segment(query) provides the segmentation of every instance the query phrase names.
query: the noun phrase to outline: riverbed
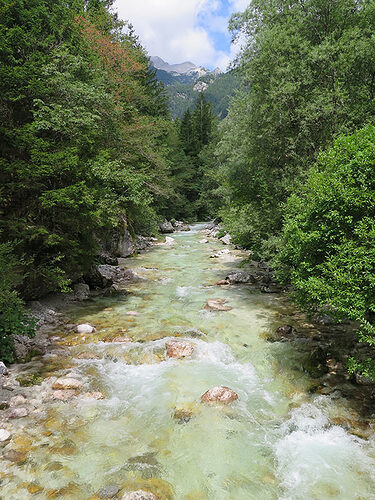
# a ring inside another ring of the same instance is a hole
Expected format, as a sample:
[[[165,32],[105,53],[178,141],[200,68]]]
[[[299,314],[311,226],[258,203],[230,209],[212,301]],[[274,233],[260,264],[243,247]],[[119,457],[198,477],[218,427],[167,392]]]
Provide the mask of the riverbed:
[[[368,500],[375,499],[375,443],[373,438],[364,439],[354,434],[343,423],[358,419],[351,405],[338,393],[323,395],[314,392],[315,381],[299,367],[300,353],[288,342],[267,342],[267,335],[281,325],[286,299],[280,294],[264,294],[250,286],[217,286],[216,282],[236,267],[244,256],[232,249],[231,254],[216,259],[210,256],[224,247],[220,241],[203,242],[202,225],[194,225],[192,231],[172,234],[175,244],[156,246],[147,252],[126,260],[126,267],[135,270],[141,279],[128,285],[126,293],[110,297],[100,297],[72,306],[66,313],[72,323],[90,323],[98,329],[95,333],[82,335],[53,332],[57,345],[49,354],[26,365],[24,371],[37,374],[42,382],[26,395],[31,410],[29,416],[12,421],[12,438],[3,448],[3,453],[15,450],[22,454],[17,461],[2,459],[0,497],[8,500],[33,498],[96,499],[106,486],[118,488],[118,499],[127,491],[144,489],[163,499],[190,500]],[[61,401],[52,399],[51,385],[57,376],[73,377],[83,384],[77,396]],[[238,399],[229,405],[207,405],[200,401],[201,395],[214,386],[226,386],[238,393]],[[194,344],[194,353],[186,359],[167,359],[165,345],[169,338],[185,339]],[[225,299],[231,310],[221,312],[202,309],[209,298]],[[81,398],[80,393],[102,393],[105,399]],[[132,342],[110,341],[119,336],[128,336]]]

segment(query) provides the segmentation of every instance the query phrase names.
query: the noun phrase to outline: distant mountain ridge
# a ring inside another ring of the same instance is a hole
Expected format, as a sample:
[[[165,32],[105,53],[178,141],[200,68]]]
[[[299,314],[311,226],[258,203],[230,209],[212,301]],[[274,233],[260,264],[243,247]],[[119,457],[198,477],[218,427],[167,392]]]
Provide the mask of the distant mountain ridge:
[[[151,56],[150,60],[152,64],[156,69],[165,71],[171,74],[176,76],[181,75],[185,75],[193,77],[198,77],[204,76],[210,73],[221,74],[222,72],[218,67],[212,72],[204,67],[202,66],[197,66],[193,63],[189,61],[177,64],[170,64],[168,63],[158,56]]]
[[[156,78],[163,83],[166,87],[169,98],[169,107],[173,118],[181,118],[187,109],[192,108],[200,92],[205,92],[205,96],[212,106],[213,112],[221,118],[224,118],[227,114],[229,99],[240,85],[240,79],[234,71],[224,73],[218,68],[212,71],[188,61],[178,64],[170,64],[157,56],[152,56],[150,59],[150,65],[156,69]]]

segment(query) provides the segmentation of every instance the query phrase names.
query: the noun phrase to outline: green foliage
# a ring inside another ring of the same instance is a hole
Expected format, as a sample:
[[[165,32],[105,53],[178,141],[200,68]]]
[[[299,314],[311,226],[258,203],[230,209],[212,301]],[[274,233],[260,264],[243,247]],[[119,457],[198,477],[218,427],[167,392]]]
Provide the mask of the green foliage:
[[[26,254],[27,260],[22,267],[22,294],[25,299],[35,298],[55,290],[67,291],[71,282],[90,267],[97,252],[94,234],[117,225],[124,216],[133,230],[148,234],[155,233],[159,214],[166,209],[173,195],[173,184],[168,156],[168,136],[171,126],[164,89],[148,66],[148,59],[131,26],[124,25],[108,10],[112,2],[76,0],[72,2],[39,0],[15,1],[2,3],[0,26],[0,109],[2,118],[0,126],[0,200],[2,241],[18,242],[15,248],[18,258]]]
[[[156,74],[157,78],[166,85],[166,89],[169,99],[169,107],[172,117],[182,119],[185,112],[193,107],[199,93],[194,89],[198,83],[203,82],[209,84],[204,93],[207,101],[211,104],[213,114],[222,119],[227,117],[230,97],[234,95],[237,89],[239,89],[241,84],[241,79],[238,73],[234,70],[218,75],[209,74],[199,78],[183,75],[176,76],[159,69]]]
[[[214,120],[210,104],[206,101],[204,93],[201,92],[192,112],[186,111],[180,123],[179,137],[185,158],[181,160],[179,173],[174,172],[174,176],[181,181],[179,188],[180,197],[186,201],[183,203],[184,211],[181,215],[184,217],[196,219],[206,216],[204,206],[200,201],[200,197],[209,193],[204,193],[204,170],[202,164],[202,157],[200,156],[204,149],[208,147],[212,138],[214,124]]]
[[[321,148],[327,147],[338,134],[353,131],[371,121],[375,113],[375,51],[373,41],[375,18],[375,4],[367,0],[335,0],[328,2],[317,0],[292,1],[288,0],[253,0],[245,12],[234,16],[230,22],[234,35],[245,39],[244,47],[238,59],[238,66],[243,78],[244,88],[232,101],[228,117],[223,130],[223,137],[217,149],[219,167],[223,170],[226,206],[223,217],[236,240],[260,254],[265,251],[268,238],[277,235],[281,229],[284,204],[298,182],[304,179]],[[235,219],[241,216],[242,224]]]
[[[282,279],[295,285],[298,302],[311,310],[329,306],[331,313],[339,320],[348,318],[360,324],[360,340],[374,346],[375,342],[375,181],[374,173],[375,157],[375,127],[369,126],[351,135],[339,137],[335,142],[334,146],[319,156],[316,167],[312,170],[306,183],[301,188],[299,193],[292,196],[288,201],[279,254],[276,260],[276,266]],[[369,374],[369,364],[359,365],[352,361],[351,370],[362,368],[364,373]]]
[[[33,336],[35,323],[25,312],[24,305],[16,290],[22,279],[21,270],[22,266],[13,253],[12,248],[10,244],[0,244],[0,341],[0,360],[10,362],[14,361],[14,355],[12,334]]]

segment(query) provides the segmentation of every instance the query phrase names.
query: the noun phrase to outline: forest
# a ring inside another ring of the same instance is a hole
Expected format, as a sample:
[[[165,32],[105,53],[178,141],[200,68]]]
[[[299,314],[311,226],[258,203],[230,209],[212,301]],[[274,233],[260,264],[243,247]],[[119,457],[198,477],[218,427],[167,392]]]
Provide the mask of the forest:
[[[203,93],[179,121],[170,117],[166,90],[149,67],[148,57],[131,24],[119,20],[112,8],[112,0],[5,0],[0,7],[0,107],[1,111],[0,140],[0,339],[2,360],[12,361],[11,333],[33,334],[34,328],[24,303],[57,291],[66,291],[98,259],[98,237],[125,223],[133,234],[157,235],[158,223],[166,217],[191,221],[219,218],[236,245],[251,250],[253,259],[269,262],[282,283],[292,284],[298,306],[307,311],[327,310],[339,321],[352,320],[363,343],[375,345],[375,53],[375,4],[369,0],[253,0],[246,10],[231,17],[230,28],[234,39],[242,39],[242,49],[233,64],[242,81],[241,87],[231,99],[228,116],[222,120],[215,116]],[[372,358],[350,360],[349,369],[374,378],[375,370]]]

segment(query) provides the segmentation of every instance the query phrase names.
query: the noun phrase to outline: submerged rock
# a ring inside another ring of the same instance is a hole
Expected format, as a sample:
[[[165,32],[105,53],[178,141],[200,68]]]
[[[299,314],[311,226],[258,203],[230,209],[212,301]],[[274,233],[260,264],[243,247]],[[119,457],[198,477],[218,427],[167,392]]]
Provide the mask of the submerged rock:
[[[128,343],[132,342],[132,339],[126,336],[117,336],[112,339],[112,342],[121,343]]]
[[[87,351],[85,351],[80,353],[76,356],[79,360],[80,359],[86,360],[99,359],[99,356],[94,353]]]
[[[101,392],[99,391],[95,391],[93,392],[89,392],[81,394],[80,397],[84,399],[88,399],[101,400],[105,399],[105,395]]]
[[[18,451],[14,449],[6,450],[3,454],[3,458],[8,461],[10,461],[16,463],[24,461],[26,457],[26,455],[24,452]]]
[[[195,345],[192,342],[176,340],[170,340],[166,342],[166,348],[167,356],[171,358],[181,359],[192,355],[195,349]]]
[[[277,328],[276,333],[279,337],[284,338],[290,338],[295,337],[296,333],[297,335],[297,331],[295,328],[290,325],[284,325]]]
[[[231,389],[227,387],[223,386],[217,386],[205,392],[202,396],[200,401],[208,403],[213,403],[218,402],[224,404],[229,404],[234,401],[238,399],[238,395]]]
[[[140,313],[135,311],[128,311],[127,310],[126,315],[130,316],[135,317],[140,315]]]
[[[179,409],[175,410],[173,417],[179,424],[183,424],[189,422],[193,416],[193,412],[191,410],[183,409]]]
[[[226,301],[226,299],[208,299],[206,304],[204,307],[205,310],[222,311],[228,311],[232,310],[232,308],[228,306],[225,305]]]
[[[80,334],[90,334],[96,331],[95,327],[89,324],[81,324],[76,327],[76,332]]]
[[[102,499],[107,499],[112,498],[116,496],[120,489],[117,485],[111,485],[101,488],[99,491],[99,498]]]
[[[220,286],[229,285],[230,283],[230,281],[228,280],[221,280],[217,282],[216,285]]]
[[[80,388],[82,386],[82,382],[76,379],[68,377],[64,378],[60,378],[55,381],[52,386],[52,389],[56,390],[60,390],[73,389],[75,390]]]
[[[142,490],[138,490],[136,491],[128,492],[123,495],[122,500],[157,500],[157,498],[153,493]]]

